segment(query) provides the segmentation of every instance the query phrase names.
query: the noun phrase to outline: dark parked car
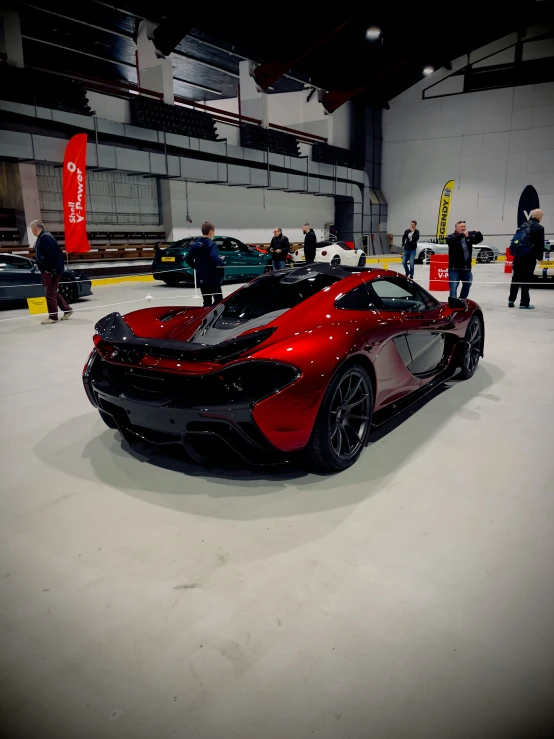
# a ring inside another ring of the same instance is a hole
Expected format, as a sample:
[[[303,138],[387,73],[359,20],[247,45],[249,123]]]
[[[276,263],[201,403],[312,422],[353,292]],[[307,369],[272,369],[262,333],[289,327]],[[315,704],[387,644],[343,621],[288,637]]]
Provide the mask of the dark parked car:
[[[215,236],[214,240],[218,247],[220,256],[224,258],[224,264],[221,268],[223,280],[227,282],[234,281],[250,280],[271,269],[271,258],[268,253],[246,244],[235,238],[226,236]],[[153,273],[154,279],[163,281],[168,285],[177,285],[183,281],[193,281],[194,277],[192,268],[188,266],[185,260],[191,244],[195,241],[196,237],[190,237],[165,245],[157,245],[153,266]]]
[[[475,373],[484,347],[484,320],[479,306],[473,301],[440,302],[418,285],[393,271],[316,264],[266,274],[245,285],[215,307],[157,306],[126,314],[111,313],[96,324],[95,346],[82,373],[87,396],[110,428],[118,428],[127,440],[141,439],[156,444],[182,444],[193,458],[201,459],[225,448],[259,466],[301,452],[309,465],[330,470],[343,470],[357,460],[372,427],[459,371],[466,380]]]
[[[0,254],[0,301],[13,301],[44,296],[44,289],[42,285],[40,272],[35,262],[29,258],[13,254]],[[65,270],[62,276],[59,291],[68,302],[74,302],[81,297],[91,295],[91,281],[82,274],[73,270]]]

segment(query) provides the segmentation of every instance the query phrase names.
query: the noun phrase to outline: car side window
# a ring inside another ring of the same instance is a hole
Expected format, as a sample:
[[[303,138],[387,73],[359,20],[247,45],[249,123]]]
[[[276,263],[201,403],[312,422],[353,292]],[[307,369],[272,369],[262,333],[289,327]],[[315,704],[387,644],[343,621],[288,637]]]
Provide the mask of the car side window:
[[[213,239],[217,245],[219,251],[226,252],[227,252],[231,251],[230,240],[226,238],[220,238],[222,237],[218,238]]]
[[[372,281],[369,287],[370,292],[374,292],[376,296],[382,300],[382,310],[405,311],[423,311],[431,309],[438,305],[434,298],[420,288],[413,282],[391,278],[379,278]]]
[[[338,309],[345,310],[376,310],[382,308],[382,303],[378,296],[369,293],[365,284],[361,284],[338,299],[335,304]]]
[[[246,251],[243,244],[235,239],[228,239],[228,240],[230,244],[230,250],[233,251]]]
[[[29,270],[33,267],[32,262],[24,258],[11,255],[0,255],[0,269],[11,270],[18,269],[25,270]]]

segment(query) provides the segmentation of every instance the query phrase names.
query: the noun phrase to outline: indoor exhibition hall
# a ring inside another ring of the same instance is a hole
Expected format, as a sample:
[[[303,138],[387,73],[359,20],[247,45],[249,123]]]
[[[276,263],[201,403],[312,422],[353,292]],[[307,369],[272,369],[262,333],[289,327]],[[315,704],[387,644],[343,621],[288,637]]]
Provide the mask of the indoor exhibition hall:
[[[0,10],[0,732],[8,739],[538,739],[554,736],[554,477],[552,466],[554,399],[554,0],[491,2],[353,5],[193,7],[165,0],[5,1]]]

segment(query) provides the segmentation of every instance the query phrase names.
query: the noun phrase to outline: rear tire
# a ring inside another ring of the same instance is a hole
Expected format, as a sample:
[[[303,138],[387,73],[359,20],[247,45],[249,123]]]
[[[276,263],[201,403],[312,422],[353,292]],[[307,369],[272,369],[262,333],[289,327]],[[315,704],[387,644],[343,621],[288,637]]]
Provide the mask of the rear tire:
[[[358,267],[364,267],[366,266],[367,258],[365,255],[361,255],[358,263]]]
[[[475,374],[483,348],[483,327],[481,321],[477,316],[473,316],[469,322],[463,342],[461,344],[461,357],[460,361],[461,371],[460,375],[463,380],[469,379]]]
[[[176,287],[179,285],[180,279],[178,276],[166,276],[168,277],[163,277],[162,279],[165,284],[170,287]]]
[[[370,430],[373,405],[373,392],[369,374],[361,364],[350,363],[338,370],[328,386],[316,419],[310,440],[304,451],[304,455],[310,467],[324,471],[340,471],[348,468],[357,460],[366,443]]]
[[[332,258],[331,262],[331,266],[340,266],[341,262],[341,260],[339,256],[336,256]]]
[[[494,254],[491,250],[487,249],[481,249],[477,255],[476,261],[482,263],[491,263],[494,259]]]
[[[423,249],[420,254],[419,257],[419,263],[422,264],[428,261],[429,261],[430,257],[434,255],[436,253],[431,249]]]
[[[62,282],[59,286],[59,291],[60,293],[68,303],[76,302],[79,296],[78,293],[78,286],[74,283]]]

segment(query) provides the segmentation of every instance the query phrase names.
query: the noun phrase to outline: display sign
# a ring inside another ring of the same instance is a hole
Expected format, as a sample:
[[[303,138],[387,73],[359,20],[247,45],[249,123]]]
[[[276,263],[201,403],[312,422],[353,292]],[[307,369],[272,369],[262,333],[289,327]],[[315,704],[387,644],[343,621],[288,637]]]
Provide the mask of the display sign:
[[[65,151],[63,169],[63,203],[65,238],[65,247],[67,252],[87,252],[91,250],[87,235],[86,226],[86,163],[87,133],[74,135],[69,141]]]
[[[455,180],[450,180],[445,185],[441,195],[436,235],[438,243],[445,243],[445,240],[448,233],[448,221]]]
[[[429,290],[435,291],[449,291],[449,284],[448,255],[432,255],[430,258],[430,269]]]

